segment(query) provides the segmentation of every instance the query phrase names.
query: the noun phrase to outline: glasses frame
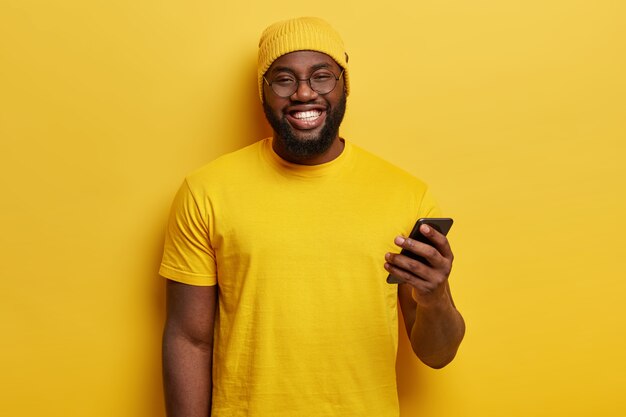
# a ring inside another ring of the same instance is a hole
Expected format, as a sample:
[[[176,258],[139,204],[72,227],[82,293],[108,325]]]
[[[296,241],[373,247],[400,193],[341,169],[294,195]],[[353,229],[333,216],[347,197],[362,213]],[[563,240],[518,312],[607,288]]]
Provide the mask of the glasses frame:
[[[331,93],[336,87],[338,83],[339,79],[341,79],[346,69],[342,69],[341,73],[337,77],[332,71],[328,70],[332,75],[335,79],[335,84],[331,90],[327,92],[323,93],[316,90],[311,84],[311,79],[315,73],[320,70],[314,71],[308,78],[302,79],[298,78],[294,76],[296,82],[294,91],[287,95],[281,95],[277,93],[272,85],[275,82],[269,82],[264,74],[263,79],[268,86],[269,86],[273,93],[282,98],[286,98],[291,96],[297,92],[301,82],[306,81],[310,89],[320,95],[325,95]]]

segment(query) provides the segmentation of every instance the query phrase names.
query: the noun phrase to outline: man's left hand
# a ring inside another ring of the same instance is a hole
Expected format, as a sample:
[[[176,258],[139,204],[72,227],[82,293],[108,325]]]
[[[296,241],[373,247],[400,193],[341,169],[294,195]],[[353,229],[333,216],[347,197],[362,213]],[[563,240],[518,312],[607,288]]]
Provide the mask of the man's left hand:
[[[388,272],[413,288],[413,295],[418,306],[425,307],[434,306],[448,300],[447,281],[451,270],[454,257],[447,238],[432,227],[424,224],[420,228],[420,233],[430,240],[432,246],[412,239],[399,236],[395,238],[394,243],[400,247],[424,258],[428,264],[415,260],[401,254],[386,253],[385,258],[386,262],[384,266]]]

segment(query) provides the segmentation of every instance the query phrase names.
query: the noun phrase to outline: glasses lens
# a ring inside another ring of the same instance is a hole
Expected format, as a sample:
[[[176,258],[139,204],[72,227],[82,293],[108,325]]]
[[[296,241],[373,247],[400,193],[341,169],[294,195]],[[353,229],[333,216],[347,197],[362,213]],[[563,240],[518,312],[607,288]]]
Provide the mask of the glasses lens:
[[[333,73],[329,71],[324,70],[320,70],[312,74],[310,78],[310,82],[311,88],[320,94],[326,94],[332,91],[335,87],[337,81]]]
[[[297,87],[297,82],[296,78],[290,75],[283,74],[278,76],[271,82],[271,86],[273,90],[278,96],[283,97],[287,97],[292,95],[296,91]]]

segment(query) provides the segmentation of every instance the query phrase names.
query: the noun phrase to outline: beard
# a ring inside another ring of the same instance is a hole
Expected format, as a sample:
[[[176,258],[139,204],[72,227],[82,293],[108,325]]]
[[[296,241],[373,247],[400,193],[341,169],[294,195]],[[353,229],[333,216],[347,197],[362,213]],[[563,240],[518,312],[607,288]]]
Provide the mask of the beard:
[[[295,131],[289,124],[284,116],[280,117],[274,114],[264,99],[263,107],[266,118],[275,132],[277,137],[282,141],[286,151],[292,155],[299,158],[320,155],[328,150],[338,135],[339,128],[344,116],[346,108],[346,95],[344,91],[336,107],[327,109],[326,120],[319,133],[316,137],[304,139],[298,138]]]

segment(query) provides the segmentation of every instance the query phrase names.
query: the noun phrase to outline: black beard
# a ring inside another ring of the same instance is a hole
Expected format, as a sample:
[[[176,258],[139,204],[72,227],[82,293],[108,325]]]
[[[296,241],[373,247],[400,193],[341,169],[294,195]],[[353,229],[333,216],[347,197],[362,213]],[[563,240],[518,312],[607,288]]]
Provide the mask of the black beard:
[[[266,118],[276,133],[276,136],[281,139],[285,149],[288,153],[296,157],[301,158],[324,154],[330,147],[335,139],[338,135],[339,128],[344,116],[346,108],[346,94],[344,93],[340,99],[336,107],[327,109],[327,114],[324,126],[320,132],[318,137],[305,140],[301,140],[296,137],[292,128],[288,123],[285,117],[278,118],[264,100],[263,107]]]

